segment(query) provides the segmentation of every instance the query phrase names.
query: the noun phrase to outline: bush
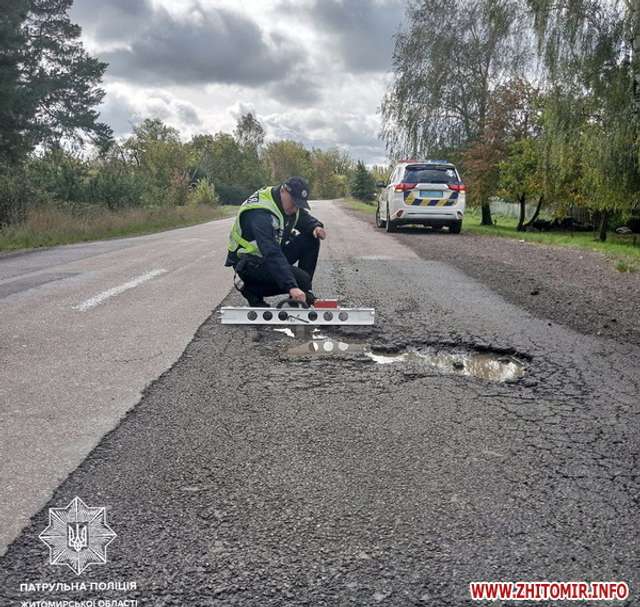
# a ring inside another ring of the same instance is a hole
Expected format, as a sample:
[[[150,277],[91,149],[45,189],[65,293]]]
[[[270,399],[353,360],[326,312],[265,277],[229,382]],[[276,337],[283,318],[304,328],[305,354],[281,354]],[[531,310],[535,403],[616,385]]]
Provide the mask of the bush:
[[[101,204],[112,210],[141,206],[146,185],[143,176],[130,171],[107,166],[100,166],[95,174],[89,178],[86,189],[86,201]]]
[[[23,167],[19,166],[15,167],[0,167],[0,228],[7,225],[21,222],[25,220],[28,209],[34,198],[34,193]]]
[[[168,188],[165,193],[164,204],[170,206],[186,206],[190,192],[190,182],[187,175],[174,169],[171,176]]]
[[[46,153],[41,156],[33,156],[26,165],[29,181],[34,190],[42,193],[43,200],[83,201],[87,200],[87,181],[89,174],[89,168],[88,163],[62,150],[57,149]]]
[[[214,185],[205,178],[199,179],[188,195],[188,204],[191,206],[205,205],[209,206],[213,206],[217,205],[219,201]]]
[[[220,200],[223,204],[239,205],[251,195],[254,191],[254,189],[236,185],[218,184],[217,190]]]

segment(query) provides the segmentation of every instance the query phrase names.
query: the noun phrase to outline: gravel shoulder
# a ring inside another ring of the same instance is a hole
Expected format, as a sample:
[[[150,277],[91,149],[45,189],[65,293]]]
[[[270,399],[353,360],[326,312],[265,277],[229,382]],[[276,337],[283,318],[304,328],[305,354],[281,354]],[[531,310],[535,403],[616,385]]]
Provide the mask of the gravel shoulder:
[[[603,336],[636,345],[640,344],[640,273],[619,272],[604,254],[575,248],[545,245],[513,239],[470,234],[450,235],[445,231],[438,233],[416,228],[405,228],[391,237],[411,248],[424,259],[444,262],[460,269],[470,276],[482,282],[511,302],[542,318],[547,318],[587,335]],[[374,224],[373,216],[342,205],[346,211]]]

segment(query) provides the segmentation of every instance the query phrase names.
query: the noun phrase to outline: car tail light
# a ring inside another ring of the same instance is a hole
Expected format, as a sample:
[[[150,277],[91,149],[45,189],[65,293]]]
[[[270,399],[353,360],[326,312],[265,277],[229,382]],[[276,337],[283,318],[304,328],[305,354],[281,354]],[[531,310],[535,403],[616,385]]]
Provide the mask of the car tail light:
[[[450,184],[449,183],[448,188],[454,191],[461,192],[465,192],[466,190],[465,185],[463,184]]]
[[[402,192],[414,189],[415,188],[417,184],[413,183],[398,183],[400,184],[396,184],[395,189],[396,192]]]

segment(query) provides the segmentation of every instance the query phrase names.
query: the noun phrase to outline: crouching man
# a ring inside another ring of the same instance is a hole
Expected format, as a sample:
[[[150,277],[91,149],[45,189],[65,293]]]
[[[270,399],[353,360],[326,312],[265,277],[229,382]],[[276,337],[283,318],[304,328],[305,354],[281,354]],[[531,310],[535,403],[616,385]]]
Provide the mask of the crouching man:
[[[240,291],[251,307],[269,307],[263,297],[287,293],[291,299],[311,305],[315,299],[311,289],[320,249],[320,240],[326,239],[324,225],[310,214],[308,201],[309,189],[307,182],[302,177],[291,177],[280,185],[258,190],[241,205],[230,235],[226,266],[232,266],[243,283]]]

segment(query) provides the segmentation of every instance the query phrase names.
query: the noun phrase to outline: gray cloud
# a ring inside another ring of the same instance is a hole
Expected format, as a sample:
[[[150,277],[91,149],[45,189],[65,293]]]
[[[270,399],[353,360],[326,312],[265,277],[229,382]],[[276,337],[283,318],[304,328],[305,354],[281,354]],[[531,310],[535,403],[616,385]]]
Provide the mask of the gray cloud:
[[[206,12],[196,6],[186,18],[179,20],[173,17],[163,7],[158,7],[147,26],[142,29],[128,48],[108,52],[102,57],[110,64],[109,75],[144,83],[156,84],[197,84],[220,83],[256,86],[282,79],[283,75],[297,67],[305,58],[299,51],[281,39],[275,42],[268,40],[255,23],[245,16],[222,9]]]
[[[180,129],[187,136],[197,130],[231,129],[226,113],[236,104],[249,103],[264,122],[269,138],[292,138],[310,147],[343,147],[366,162],[379,162],[385,151],[378,139],[377,90],[382,94],[381,73],[390,67],[394,35],[403,19],[403,0],[279,0],[277,7],[237,3],[233,10],[218,8],[213,0],[183,0],[180,11],[167,11],[168,0],[75,0],[70,17],[83,27],[83,36],[93,54],[110,63],[106,76],[107,97],[100,109],[102,119],[111,125],[117,135],[130,134],[132,125],[148,117],[159,118]],[[203,87],[210,84],[234,85],[242,87],[220,86]],[[309,39],[296,38],[311,31]]]
[[[308,77],[299,74],[295,74],[286,78],[281,81],[274,83],[270,88],[270,92],[272,96],[287,105],[294,105],[298,107],[305,107],[313,105],[321,99],[320,89],[317,82]]]
[[[75,0],[70,13],[71,19],[82,24],[83,31],[97,41],[105,43],[118,42],[126,42],[131,38],[153,18],[154,8],[149,0],[112,0],[95,2],[97,0]]]
[[[303,111],[286,114],[275,114],[267,116],[263,120],[271,136],[277,139],[283,138],[296,140],[308,147],[317,147],[325,149],[337,146],[343,148],[349,149],[355,159],[361,159],[368,163],[377,163],[382,162],[384,151],[377,136],[377,124],[354,114],[337,114],[326,112]]]
[[[132,131],[132,126],[137,121],[135,117],[137,112],[136,109],[127,98],[113,93],[109,93],[100,107],[100,119],[108,124],[113,130],[115,136],[119,136],[127,134]]]
[[[282,14],[295,14],[307,19],[320,31],[333,41],[340,57],[346,68],[352,73],[381,72],[390,69],[394,44],[393,36],[398,30],[404,18],[404,3],[400,0],[312,0],[310,4],[302,5],[294,0],[287,0],[280,5],[279,10]]]
[[[181,103],[176,103],[176,111],[178,116],[184,124],[195,126],[200,126],[202,122],[195,108],[189,105]]]
[[[108,93],[103,104],[100,108],[100,118],[111,126],[116,136],[126,135],[132,132],[132,127],[146,118],[158,118],[178,128],[185,127],[200,127],[202,123],[197,111],[191,104],[181,101],[163,93],[153,93],[145,97],[142,103],[135,102],[125,95],[113,91]]]

